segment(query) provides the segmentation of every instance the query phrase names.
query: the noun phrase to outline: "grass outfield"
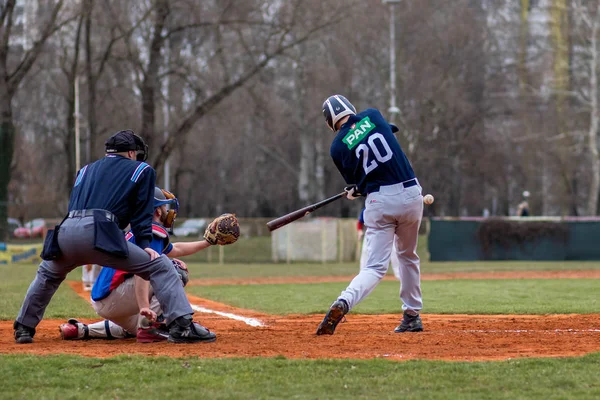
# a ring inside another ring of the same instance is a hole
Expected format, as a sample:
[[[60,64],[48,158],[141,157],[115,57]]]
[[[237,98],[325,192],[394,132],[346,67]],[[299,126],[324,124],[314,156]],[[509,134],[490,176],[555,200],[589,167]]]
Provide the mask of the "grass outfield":
[[[366,360],[290,360],[282,358],[226,359],[120,357],[101,359],[65,356],[0,355],[0,375],[4,378],[0,398],[73,399],[119,399],[200,397],[204,399],[355,398],[392,399],[398,398],[433,399],[594,399],[600,397],[600,352],[583,357],[571,358],[520,359],[495,362],[391,361],[382,359]],[[524,279],[520,280],[451,280],[422,282],[427,313],[600,313],[597,297],[598,279]],[[189,293],[241,307],[279,314],[323,312],[348,282],[333,283],[187,287]],[[358,271],[355,264],[202,264],[190,264],[192,279],[237,277],[353,275]],[[11,320],[15,318],[29,284],[35,275],[36,265],[0,265],[0,319]],[[571,263],[491,262],[487,263],[423,263],[424,273],[480,271],[600,269],[600,263]],[[91,307],[63,284],[47,309],[45,318],[96,317]],[[398,282],[385,281],[354,311],[360,313],[399,313]],[[80,280],[81,272],[78,268],[67,279]]]
[[[518,314],[578,313],[600,313],[600,302],[596,295],[599,281],[592,279],[534,279],[502,280],[462,280],[422,281],[425,306],[424,312],[437,313]],[[309,313],[323,313],[349,282],[304,284],[195,286],[186,288],[189,293],[236,306],[274,314]],[[270,264],[228,265],[206,264],[190,264],[192,279],[225,277],[300,276],[352,275],[358,271],[354,264]],[[14,319],[30,283],[36,274],[36,265],[0,265],[0,294],[0,319]],[[46,312],[45,318],[95,317],[93,310],[64,283],[55,295]],[[398,298],[399,283],[392,281],[383,281],[354,311],[360,313],[398,313],[400,305]],[[514,265],[493,270],[543,270],[545,266],[549,270],[556,270],[561,265],[567,265],[567,269],[576,268],[574,263],[513,263],[525,265],[519,269]],[[67,279],[81,280],[81,268],[70,273]],[[589,263],[594,268],[600,263]],[[470,263],[462,263],[466,268]]]
[[[435,361],[410,361],[401,363],[378,359],[365,361],[351,360],[289,360],[281,358],[241,359],[184,359],[129,357],[98,359],[69,356],[0,356],[0,376],[4,377],[1,397],[9,399],[25,398],[38,399],[134,399],[155,398],[174,399],[189,398],[212,399],[399,399],[592,399],[600,397],[600,353],[579,358],[549,359],[528,359],[497,362],[451,363]]]
[[[461,280],[423,281],[424,313],[471,314],[537,314],[600,313],[600,303],[597,294],[598,280],[574,279],[525,280]],[[349,282],[330,283],[257,285],[234,286],[230,285],[218,286],[197,286],[187,288],[188,292],[195,295],[240,307],[277,315],[324,313]],[[371,314],[400,313],[399,282],[384,281],[360,304],[352,311],[356,313]]]

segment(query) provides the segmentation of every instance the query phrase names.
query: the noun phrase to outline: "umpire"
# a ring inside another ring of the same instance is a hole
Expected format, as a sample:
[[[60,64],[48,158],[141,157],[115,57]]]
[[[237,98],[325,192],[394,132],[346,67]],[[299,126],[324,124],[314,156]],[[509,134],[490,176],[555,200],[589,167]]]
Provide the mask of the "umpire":
[[[38,269],[36,277],[30,286],[14,326],[16,343],[32,343],[36,327],[43,317],[46,308],[54,294],[68,273],[80,265],[89,264],[107,265],[137,275],[150,282],[161,305],[169,328],[169,341],[176,343],[189,343],[215,340],[215,334],[198,324],[192,321],[192,310],[178,276],[169,259],[160,255],[149,247],[152,235],[153,200],[156,176],[154,169],[146,163],[148,148],[144,141],[131,130],[124,130],[116,133],[106,141],[106,157],[85,166],[78,172],[69,201],[69,211],[63,222],[47,235],[42,253],[43,260]],[[123,231],[129,224],[136,239],[136,245],[124,240]]]

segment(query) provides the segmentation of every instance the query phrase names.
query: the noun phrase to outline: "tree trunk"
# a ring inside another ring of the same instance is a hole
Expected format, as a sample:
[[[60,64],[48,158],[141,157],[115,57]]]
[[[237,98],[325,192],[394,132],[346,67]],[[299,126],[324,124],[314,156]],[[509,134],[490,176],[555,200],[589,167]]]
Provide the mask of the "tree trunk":
[[[66,157],[66,178],[64,181],[64,192],[68,199],[71,192],[76,173],[75,160],[75,117],[74,112],[75,106],[74,91],[74,87],[70,85],[69,96],[66,101],[67,103],[67,112],[65,124],[66,124],[66,134],[63,145]]]
[[[160,89],[160,82],[158,77],[161,60],[161,50],[165,42],[163,36],[163,31],[167,17],[169,13],[169,6],[167,0],[156,0],[155,4],[156,8],[153,36],[150,46],[149,53],[149,62],[141,86],[142,118],[142,125],[140,134],[151,149],[155,139],[156,109],[156,94]]]
[[[97,132],[98,126],[96,110],[97,92],[97,82],[98,76],[94,75],[93,64],[93,50],[91,38],[92,38],[92,15],[94,4],[94,0],[89,0],[86,4],[87,8],[86,12],[85,27],[85,70],[87,78],[87,102],[88,100],[87,115],[89,156],[86,160],[86,163],[90,163],[95,159]]]
[[[588,134],[588,148],[590,152],[591,160],[591,168],[592,178],[590,183],[588,199],[588,215],[596,215],[597,211],[600,186],[600,160],[597,140],[599,120],[600,116],[598,106],[598,78],[597,80],[598,57],[597,38],[600,15],[600,4],[598,4],[593,24],[591,40],[590,44],[591,48],[590,75],[590,100],[591,104],[590,115],[590,124]]]
[[[528,82],[527,59],[528,48],[529,32],[529,16],[530,0],[520,0],[521,5],[520,14],[519,42],[519,54],[518,69],[519,81],[521,89],[525,88]]]
[[[7,85],[0,79],[0,241],[5,241],[8,235],[7,228],[8,206],[8,186],[11,176],[11,167],[15,134],[15,128],[12,121],[11,97],[7,92]]]
[[[299,168],[298,191],[298,198],[301,203],[310,203],[312,199],[312,192],[313,194],[312,186],[314,185],[313,172],[313,168],[315,159],[314,154],[314,144],[310,135],[298,135],[300,142],[300,163]],[[302,129],[298,127],[297,129]]]
[[[453,159],[452,163],[453,177],[451,181],[450,193],[449,200],[449,212],[451,216],[459,217],[462,199],[461,198],[462,182],[460,162],[460,156],[456,155]]]
[[[67,79],[69,86],[69,90],[66,101],[67,103],[66,127],[67,133],[64,146],[67,158],[67,171],[65,182],[65,193],[68,199],[70,195],[75,177],[76,171],[75,149],[77,144],[75,143],[76,139],[75,134],[76,115],[75,94],[77,82],[81,33],[84,19],[84,14],[82,13],[79,19],[76,32],[74,44],[73,43],[74,52],[73,59],[71,63],[70,68],[67,74]]]
[[[13,94],[6,78],[10,74],[7,70],[8,46],[8,40],[5,39],[5,35],[10,35],[10,31],[12,23],[12,11],[15,5],[15,1],[9,1],[5,6],[6,18],[0,26],[0,241],[5,241],[8,236],[7,228],[8,206],[8,187],[11,177],[11,165],[13,156],[15,133],[15,129],[12,118],[12,112],[11,103]]]
[[[328,155],[325,150],[324,141],[323,135],[315,140],[316,152],[314,172],[315,172],[315,191],[317,199],[323,199],[326,197],[325,188],[325,160]]]
[[[10,48],[9,44],[13,22],[13,11],[16,4],[16,0],[8,0],[0,10],[3,17],[0,21],[0,240],[5,240],[7,231],[8,186],[11,176],[11,165],[13,156],[15,135],[16,130],[14,125],[11,105],[13,96],[18,89],[22,81],[37,59],[46,41],[54,32],[57,15],[63,4],[63,0],[59,0],[54,6],[51,12],[51,16],[46,24],[38,27],[41,36],[34,42],[34,46],[26,52],[23,58],[14,71],[7,70]]]

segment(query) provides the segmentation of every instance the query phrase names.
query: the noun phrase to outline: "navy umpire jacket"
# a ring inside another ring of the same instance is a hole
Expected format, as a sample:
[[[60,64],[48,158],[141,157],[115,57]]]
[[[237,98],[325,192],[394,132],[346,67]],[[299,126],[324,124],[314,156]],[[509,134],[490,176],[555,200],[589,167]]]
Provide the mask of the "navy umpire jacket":
[[[136,244],[141,248],[147,248],[152,238],[152,217],[154,210],[154,194],[156,175],[154,169],[144,162],[131,160],[119,155],[107,155],[103,158],[85,166],[78,172],[69,202],[69,211],[89,209],[101,209],[109,211],[117,217],[119,228],[124,229],[131,223],[131,229],[136,239]]]

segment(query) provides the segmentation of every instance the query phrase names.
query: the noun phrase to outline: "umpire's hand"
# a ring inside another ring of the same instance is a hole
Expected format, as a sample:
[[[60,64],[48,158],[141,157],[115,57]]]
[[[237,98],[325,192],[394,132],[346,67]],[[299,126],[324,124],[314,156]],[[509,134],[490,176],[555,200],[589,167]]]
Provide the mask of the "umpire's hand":
[[[151,259],[151,261],[159,257],[159,255],[156,251],[151,248],[144,248],[144,251],[148,253],[150,255]]]

